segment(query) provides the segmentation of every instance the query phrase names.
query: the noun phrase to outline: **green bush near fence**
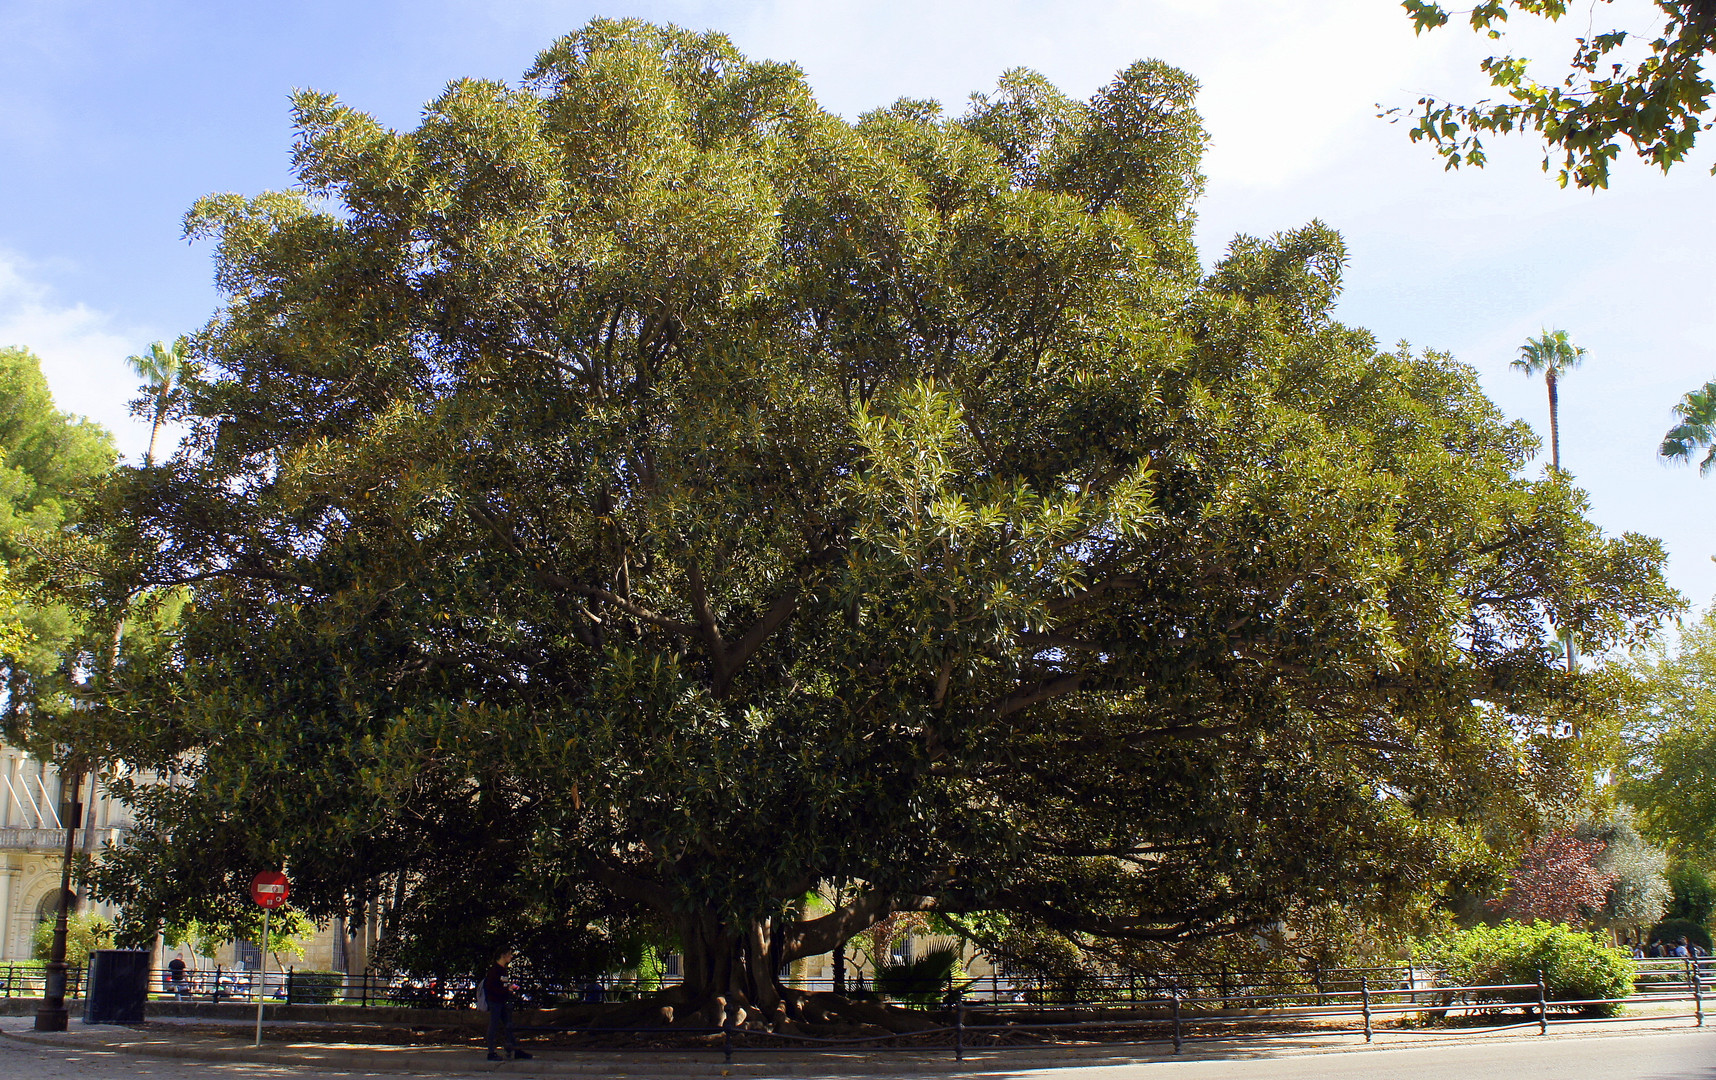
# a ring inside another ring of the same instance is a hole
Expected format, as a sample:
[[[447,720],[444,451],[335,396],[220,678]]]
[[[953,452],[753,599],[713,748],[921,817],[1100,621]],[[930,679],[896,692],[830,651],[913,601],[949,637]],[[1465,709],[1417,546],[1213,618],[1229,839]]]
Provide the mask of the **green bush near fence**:
[[[91,952],[100,949],[111,949],[113,945],[112,923],[91,912],[73,912],[68,917],[68,929],[65,958],[69,968],[80,973],[86,970]],[[33,957],[38,960],[47,960],[50,954],[55,924],[51,920],[38,923],[34,928],[32,938]]]
[[[1637,968],[1629,953],[1608,944],[1598,936],[1568,926],[1540,921],[1527,925],[1509,921],[1496,926],[1480,926],[1424,941],[1414,950],[1418,961],[1441,967],[1440,986],[1478,986],[1532,984],[1530,989],[1470,995],[1473,1002],[1508,1002],[1533,1003],[1538,999],[1535,985],[1540,970],[1543,974],[1550,1003],[1622,998],[1631,993]],[[1563,1007],[1588,1016],[1614,1016],[1623,1010],[1618,1001],[1595,1005]]]
[[[897,1001],[923,1005],[940,1005],[952,986],[964,977],[959,962],[959,949],[952,945],[928,950],[912,961],[885,964],[875,975],[875,988],[880,994]]]
[[[337,999],[343,986],[345,975],[336,971],[308,970],[299,969],[292,972],[289,981],[289,1004],[329,1004]]]

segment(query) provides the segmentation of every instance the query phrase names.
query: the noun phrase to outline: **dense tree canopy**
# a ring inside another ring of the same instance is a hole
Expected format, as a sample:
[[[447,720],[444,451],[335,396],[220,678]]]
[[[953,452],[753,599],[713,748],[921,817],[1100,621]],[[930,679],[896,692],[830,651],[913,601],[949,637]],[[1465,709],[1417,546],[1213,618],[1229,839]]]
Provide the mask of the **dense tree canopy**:
[[[1623,771],[1623,793],[1638,808],[1643,831],[1681,858],[1708,863],[1716,859],[1716,612],[1685,628],[1677,642],[1642,653],[1633,663],[1640,683],[1626,722],[1631,756]]]
[[[678,937],[691,995],[721,991],[770,1007],[780,961],[822,951],[892,911],[997,912],[1050,933],[1148,941],[1260,924],[1299,904],[1386,902],[1432,887],[1482,852],[1478,827],[1565,796],[1575,741],[1549,738],[1544,717],[1580,706],[1586,681],[1555,668],[1551,625],[1575,630],[1592,652],[1636,639],[1675,607],[1654,540],[1602,537],[1564,477],[1521,478],[1536,441],[1486,401],[1471,370],[1435,353],[1390,352],[1330,317],[1346,255],[1320,223],[1265,240],[1241,237],[1206,277],[1190,244],[1202,135],[1189,77],[1157,62],[1136,63],[1084,104],[1019,71],[955,120],[912,100],[846,122],[817,108],[795,67],[744,60],[721,36],[600,20],[546,50],[521,84],[454,82],[413,132],[392,131],[323,93],[297,96],[299,193],[208,197],[188,219],[192,235],[214,237],[226,307],[197,337],[174,416],[189,432],[175,456],[113,485],[103,540],[116,553],[96,606],[172,589],[189,598],[171,636],[125,654],[110,695],[77,719],[83,736],[136,767],[180,767],[195,783],[134,791],[141,823],[98,882],[134,919],[229,917],[256,867],[290,862],[296,902],[320,918],[385,893],[403,938],[533,934],[567,948],[596,923],[646,922]],[[842,907],[808,918],[800,901],[815,885],[840,890]]]
[[[1575,38],[1565,74],[1546,84],[1533,79],[1528,59],[1508,55],[1489,57],[1480,66],[1507,101],[1482,101],[1467,105],[1423,97],[1411,138],[1430,142],[1450,167],[1485,164],[1484,135],[1524,130],[1541,134],[1549,150],[1542,163],[1546,172],[1559,152],[1558,177],[1563,186],[1607,187],[1612,161],[1621,154],[1624,140],[1641,159],[1666,170],[1688,157],[1706,126],[1713,88],[1704,66],[1716,47],[1716,4],[1708,0],[1652,0],[1656,18],[1653,30],[1642,34],[1621,27],[1594,33],[1599,15],[1593,3],[1589,29]],[[1569,13],[1568,0],[1479,0],[1463,13],[1471,28],[1500,39],[1511,14],[1558,20]],[[1402,0],[1419,33],[1448,24],[1452,12],[1437,0]]]
[[[57,410],[38,358],[24,347],[0,347],[0,609],[0,664],[4,667],[6,729],[15,731],[18,711],[58,685],[62,657],[83,626],[77,609],[32,588],[44,567],[44,558],[82,517],[82,501],[113,468],[117,457],[110,435],[96,423]]]
[[[1581,838],[1566,830],[1551,832],[1537,839],[1526,849],[1509,879],[1506,892],[1490,904],[1493,909],[1506,912],[1511,918],[1527,922],[1542,920],[1558,923],[1579,923],[1589,919],[1592,913],[1603,908],[1619,876],[1615,870],[1600,864],[1606,846],[1601,840]]]
[[[1654,923],[1662,917],[1673,894],[1666,872],[1670,861],[1663,851],[1649,843],[1635,828],[1632,812],[1623,806],[1616,813],[1583,822],[1574,833],[1579,839],[1600,842],[1604,847],[1593,863],[1600,874],[1613,875],[1613,880],[1600,906],[1586,915],[1590,922],[1607,927],[1636,930]]]

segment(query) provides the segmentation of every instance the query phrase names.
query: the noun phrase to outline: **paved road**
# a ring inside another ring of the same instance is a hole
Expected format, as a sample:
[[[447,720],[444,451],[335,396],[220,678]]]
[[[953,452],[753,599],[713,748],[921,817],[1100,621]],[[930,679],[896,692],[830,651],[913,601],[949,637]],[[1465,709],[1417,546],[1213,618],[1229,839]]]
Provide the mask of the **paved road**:
[[[1036,1080],[1356,1080],[1671,1080],[1716,1080],[1716,1030],[1501,1041],[1436,1047],[1330,1052],[1250,1059],[1166,1061],[1145,1064],[1019,1072],[973,1072],[973,1080],[1026,1077]],[[0,1041],[0,1078],[7,1080],[183,1080],[192,1072],[200,1080],[336,1080],[387,1075],[313,1070],[300,1067],[232,1064],[138,1057],[114,1052],[48,1050]],[[533,1076],[524,1065],[492,1069],[475,1068],[465,1076]],[[634,1080],[650,1076],[647,1066],[625,1072]],[[447,1073],[437,1080],[454,1080]]]
[[[1647,1034],[1511,1040],[1489,1043],[1307,1054],[1245,1060],[1164,1062],[1104,1069],[1075,1069],[1053,1072],[1055,1080],[1380,1080],[1672,1080],[1716,1080],[1716,1029]]]

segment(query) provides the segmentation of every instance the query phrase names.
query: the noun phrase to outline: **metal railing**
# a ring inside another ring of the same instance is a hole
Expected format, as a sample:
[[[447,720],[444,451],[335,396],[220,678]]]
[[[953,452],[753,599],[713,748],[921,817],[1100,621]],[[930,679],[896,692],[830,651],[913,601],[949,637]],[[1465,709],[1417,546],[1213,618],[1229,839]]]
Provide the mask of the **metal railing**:
[[[847,979],[842,989],[848,994],[932,1012],[947,1007],[956,995],[969,1006],[1052,1008],[1124,1007],[1176,999],[1233,1010],[1323,1007],[1347,1001],[1358,993],[1403,994],[1413,1003],[1444,999],[1450,988],[1437,985],[1440,971],[1430,966],[1399,965],[1283,971],[1220,968],[1200,971],[1145,972],[1061,978],[1001,973],[946,980],[889,998],[858,979]],[[188,970],[177,984],[166,969],[151,973],[151,996],[189,1000],[254,1000],[259,988],[266,999],[284,1002],[441,1009],[473,1008],[478,980],[476,976],[414,977],[370,971],[347,974],[296,969],[258,971],[219,966]],[[522,1003],[543,1006],[624,1002],[680,984],[679,977],[644,978],[619,974],[565,982],[520,980],[519,993]],[[1694,962],[1678,959],[1638,960],[1633,1001],[1645,1002],[1663,993],[1689,993],[1692,981],[1708,984],[1716,974],[1716,960],[1704,958]],[[0,964],[0,978],[15,986],[41,986],[41,964],[19,964],[10,978]],[[832,978],[794,978],[789,985],[805,992],[834,991]]]
[[[846,1037],[815,1036],[778,1016],[766,1020],[734,1007],[712,1024],[608,1027],[593,1013],[585,1023],[521,1027],[520,1031],[588,1038],[594,1046],[631,1038],[629,1049],[718,1049],[729,1062],[734,1053],[826,1048],[950,1050],[962,1061],[966,1051],[1098,1042],[1171,1044],[1176,1053],[1197,1036],[1373,1037],[1380,1025],[1408,1026],[1421,1035],[1466,1031],[1481,1023],[1486,1032],[1535,1027],[1541,1035],[1564,1023],[1690,1020],[1703,1027],[1705,989],[1716,976],[1716,960],[1639,960],[1632,993],[1620,998],[1555,1000],[1540,974],[1534,983],[1446,987],[1436,969],[1409,965],[1296,973],[1234,970],[1123,974],[1060,980],[1000,973],[939,984],[911,997],[920,1018],[898,1031],[873,1030]],[[259,972],[220,967],[151,972],[150,993],[157,1000],[255,1002],[344,1005],[365,1008],[461,1009],[475,1005],[475,977],[415,979],[372,972],[345,974],[296,970]],[[658,987],[657,980],[611,977],[570,983],[521,986],[522,1004],[544,1006],[629,1000]],[[0,963],[0,984],[6,997],[40,997],[46,971],[40,962]],[[79,996],[84,972],[68,971],[70,996]]]
[[[1435,985],[1437,972],[1414,968],[1330,972],[1320,987],[1287,978],[1284,992],[1262,993],[1259,979],[1241,979],[1239,972],[1183,973],[1161,977],[1168,992],[1134,995],[1135,976],[1080,980],[1080,994],[1058,993],[1056,1001],[998,999],[993,982],[988,1002],[967,997],[978,981],[952,987],[948,1002],[924,1016],[927,1023],[913,1030],[846,1037],[814,1037],[785,1024],[758,1024],[741,1009],[727,1010],[719,1026],[604,1027],[597,1021],[583,1027],[560,1025],[521,1030],[581,1034],[603,1039],[629,1035],[653,1037],[629,1050],[684,1049],[687,1037],[731,1060],[734,1053],[863,1046],[869,1049],[951,1049],[958,1061],[971,1049],[1039,1048],[1065,1042],[1170,1043],[1177,1054],[1192,1037],[1272,1035],[1358,1037],[1370,1043],[1381,1024],[1396,1023],[1427,1035],[1471,1030],[1457,1026],[1430,1026],[1458,1012],[1467,1020],[1487,1020],[1487,1032],[1534,1026],[1543,1036],[1554,1026],[1572,1023],[1689,1019],[1701,1028],[1704,1022],[1703,987],[1716,969],[1708,961],[1681,961],[1678,973],[1661,964],[1641,971],[1641,983],[1650,989],[1619,998],[1555,1000],[1541,973],[1530,983],[1453,986]],[[1204,984],[1208,974],[1227,975],[1226,994],[1182,993],[1180,987]],[[1640,1016],[1603,1016],[1611,1007],[1653,1003],[1660,1008]],[[1495,1024],[1496,1013],[1520,1012],[1522,1020]],[[1691,1009],[1664,1013],[1661,1004],[1687,1003]],[[679,1036],[675,1043],[664,1044],[660,1036]]]
[[[12,961],[0,963],[0,996],[7,998],[40,998],[45,994],[46,970],[46,961]],[[82,969],[71,967],[66,972],[67,983],[66,992],[68,996],[81,996],[84,974]]]
[[[1533,1028],[1541,1035],[1562,1024],[1688,1020],[1703,1027],[1705,988],[1716,975],[1716,960],[1639,960],[1632,994],[1618,998],[1555,1000],[1540,972],[1534,983],[1445,987],[1435,969],[1409,965],[1296,973],[1234,970],[1123,974],[1060,980],[1000,973],[944,983],[945,996],[911,995],[920,1010],[904,1031],[877,1030],[838,1037],[812,1035],[778,1015],[766,1021],[734,1006],[713,1024],[607,1027],[596,1013],[585,1023],[521,1027],[520,1032],[587,1038],[591,1046],[629,1040],[628,1050],[702,1049],[720,1052],[729,1063],[735,1053],[851,1048],[950,1051],[963,1062],[966,1052],[1103,1042],[1170,1045],[1177,1054],[1194,1038],[1268,1036],[1373,1038],[1380,1027],[1410,1028],[1417,1035]],[[415,979],[372,972],[345,974],[296,970],[257,972],[217,965],[213,968],[150,972],[150,994],[157,1000],[252,1002],[347,1005],[363,1008],[460,1009],[474,1005],[475,977]],[[656,980],[610,977],[566,984],[522,986],[523,1004],[550,1005],[630,1000],[659,985]],[[41,997],[46,974],[42,962],[0,963],[0,991],[7,997]],[[68,996],[80,997],[84,972],[68,970]]]
[[[476,979],[467,976],[450,980],[410,978],[371,972],[349,974],[297,969],[259,971],[221,965],[210,968],[188,968],[178,975],[166,968],[150,972],[149,993],[152,999],[192,1002],[254,1002],[260,994],[264,1001],[285,1004],[349,1005],[364,1008],[402,1007],[440,1009],[468,1008],[474,1004]]]

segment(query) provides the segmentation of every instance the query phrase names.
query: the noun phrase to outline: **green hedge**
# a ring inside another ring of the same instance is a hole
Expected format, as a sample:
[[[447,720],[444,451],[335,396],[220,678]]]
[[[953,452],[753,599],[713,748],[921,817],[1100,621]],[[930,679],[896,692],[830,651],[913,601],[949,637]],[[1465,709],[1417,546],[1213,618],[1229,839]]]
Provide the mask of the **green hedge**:
[[[290,975],[289,1004],[329,1004],[337,999],[344,984],[345,974],[335,971],[296,969]]]
[[[1582,932],[1565,925],[1539,921],[1530,925],[1508,922],[1495,926],[1479,926],[1424,942],[1415,950],[1420,961],[1441,966],[1440,986],[1534,984],[1532,989],[1473,995],[1472,1001],[1535,1003],[1538,972],[1543,971],[1550,1002],[1621,998],[1631,994],[1636,966],[1628,952],[1611,946],[1594,934]],[[1617,1003],[1575,1007],[1582,1015],[1617,1016],[1623,1007]]]

